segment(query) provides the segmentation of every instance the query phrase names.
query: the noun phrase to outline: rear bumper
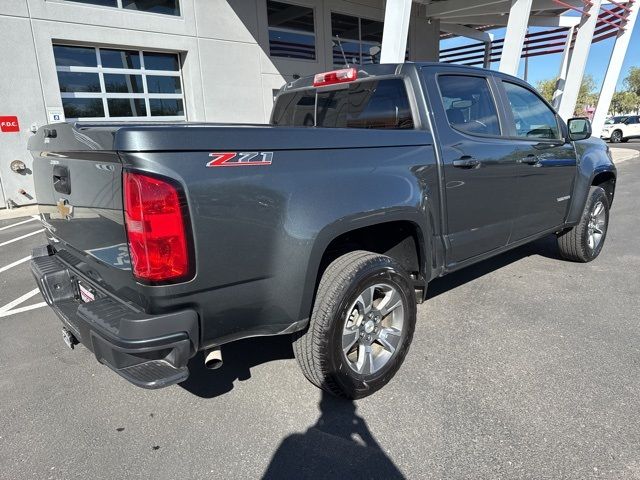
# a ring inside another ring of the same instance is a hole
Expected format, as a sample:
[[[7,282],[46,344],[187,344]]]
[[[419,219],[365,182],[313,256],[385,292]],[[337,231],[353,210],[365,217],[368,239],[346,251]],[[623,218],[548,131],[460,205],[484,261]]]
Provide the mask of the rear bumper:
[[[61,320],[66,328],[86,347],[95,354],[95,358],[135,385],[145,388],[160,388],[184,381],[188,376],[187,362],[198,350],[198,314],[193,310],[188,309],[164,314],[150,315],[133,305],[109,295],[75,270],[45,246],[34,249],[31,264],[31,269],[44,298]],[[98,294],[95,300],[87,303],[81,302],[78,287],[78,279],[95,288]]]

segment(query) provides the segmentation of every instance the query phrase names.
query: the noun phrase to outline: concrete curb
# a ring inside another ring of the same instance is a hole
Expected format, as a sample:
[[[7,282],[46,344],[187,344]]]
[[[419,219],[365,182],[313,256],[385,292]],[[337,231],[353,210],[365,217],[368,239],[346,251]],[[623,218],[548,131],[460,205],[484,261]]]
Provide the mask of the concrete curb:
[[[614,147],[610,149],[613,157],[614,163],[618,164],[634,158],[640,157],[640,152],[631,149],[617,148]]]
[[[11,219],[33,215],[39,214],[37,205],[31,205],[29,206],[19,207],[12,209],[4,209],[0,210],[0,220],[4,220]]]

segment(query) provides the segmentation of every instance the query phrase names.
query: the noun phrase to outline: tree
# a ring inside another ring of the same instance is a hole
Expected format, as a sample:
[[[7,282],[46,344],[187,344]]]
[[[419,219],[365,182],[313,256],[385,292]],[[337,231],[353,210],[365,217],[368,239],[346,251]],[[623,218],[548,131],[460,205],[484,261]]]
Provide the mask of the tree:
[[[613,95],[609,111],[613,114],[626,114],[637,110],[640,103],[640,98],[632,91],[617,91]]]
[[[586,107],[595,105],[597,102],[598,94],[594,92],[595,88],[595,81],[591,75],[584,75],[581,86],[579,91],[574,114],[579,116],[584,115]],[[547,79],[537,82],[537,89],[548,102],[552,103],[553,95],[556,89],[556,79]]]
[[[624,80],[624,85],[627,91],[633,92],[636,95],[640,97],[640,67],[632,66],[629,70],[628,74]]]
[[[554,93],[556,89],[556,79],[545,79],[547,80],[542,80],[538,82],[536,86],[538,91],[543,97],[546,100],[550,103],[552,103]]]
[[[583,76],[582,84],[579,91],[574,114],[580,116],[584,115],[587,107],[597,105],[598,95],[595,91],[596,86],[593,77],[588,74]]]

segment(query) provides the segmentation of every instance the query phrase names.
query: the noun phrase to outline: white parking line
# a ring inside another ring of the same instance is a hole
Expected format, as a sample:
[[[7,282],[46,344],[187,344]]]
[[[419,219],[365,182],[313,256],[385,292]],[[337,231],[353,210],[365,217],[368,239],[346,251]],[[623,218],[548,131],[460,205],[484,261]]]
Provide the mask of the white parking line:
[[[15,314],[31,310],[45,306],[47,302],[41,302],[36,304],[18,308],[14,309],[13,308],[34,296],[39,293],[39,289],[35,287],[35,289],[29,292],[1,307],[0,308],[0,318],[6,317]]]
[[[28,256],[23,258],[3,267],[0,267],[0,273],[2,273],[14,267],[23,263],[26,262],[31,259],[31,255]]]
[[[24,312],[47,306],[47,302],[41,302],[39,303],[14,309],[6,312],[0,313],[0,318],[7,317],[11,315],[12,315]]]
[[[1,227],[0,226],[0,231],[1,231],[17,226],[25,224],[31,222],[35,220],[39,220],[39,216],[34,215],[29,218],[29,219],[18,222],[7,226]]]
[[[0,243],[0,247],[16,242],[28,237],[39,233],[44,231],[44,228],[43,228],[16,238]]]

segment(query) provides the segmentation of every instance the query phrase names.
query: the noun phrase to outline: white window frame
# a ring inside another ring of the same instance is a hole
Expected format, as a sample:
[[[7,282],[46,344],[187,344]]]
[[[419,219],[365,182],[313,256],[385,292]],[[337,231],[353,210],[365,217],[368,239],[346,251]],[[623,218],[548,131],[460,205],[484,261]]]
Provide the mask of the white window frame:
[[[268,11],[267,9],[267,38],[269,45],[269,56],[275,59],[306,62],[317,63],[318,59],[317,34],[316,31],[316,8],[313,6],[287,1],[281,0],[273,0],[274,2],[295,6],[303,7],[311,9],[313,14],[313,23],[314,29],[312,33],[310,32],[274,26],[275,27],[269,26]],[[313,37],[314,53],[314,58],[310,59],[272,55],[270,43],[271,42],[270,33],[272,31],[297,34]],[[264,3],[268,5],[268,1]]]
[[[117,9],[122,10],[128,12],[143,13],[148,14],[159,15],[167,17],[171,17],[180,18],[182,15],[182,4],[181,0],[176,0],[179,13],[179,15],[171,14],[167,14],[148,11],[142,10],[126,9],[123,5],[122,0],[116,0],[116,6],[108,6],[95,4],[87,2],[87,3],[79,1],[67,0],[56,0],[63,3],[80,5],[98,8]]]
[[[186,104],[184,96],[184,84],[180,62],[180,54],[175,52],[159,52],[146,49],[142,50],[119,47],[96,47],[88,45],[63,44],[57,43],[52,46],[93,48],[96,56],[97,67],[67,66],[56,66],[56,72],[98,73],[101,92],[60,92],[61,98],[97,98],[102,99],[103,109],[105,113],[105,117],[89,117],[65,118],[69,122],[80,121],[93,121],[97,122],[104,121],[185,121],[187,117]],[[100,49],[109,50],[115,50],[136,51],[140,56],[140,69],[111,68],[103,67],[100,53]],[[137,75],[142,77],[143,93],[106,92],[104,74],[114,74]],[[144,99],[147,116],[128,116],[124,117],[110,116],[107,99]],[[178,57],[178,71],[158,70],[147,70],[145,67],[144,52],[153,53],[167,53]],[[155,76],[176,77],[180,78],[181,94],[158,93],[148,93],[147,76]],[[178,116],[151,116],[150,101],[154,99],[177,99],[182,100],[184,115]]]

